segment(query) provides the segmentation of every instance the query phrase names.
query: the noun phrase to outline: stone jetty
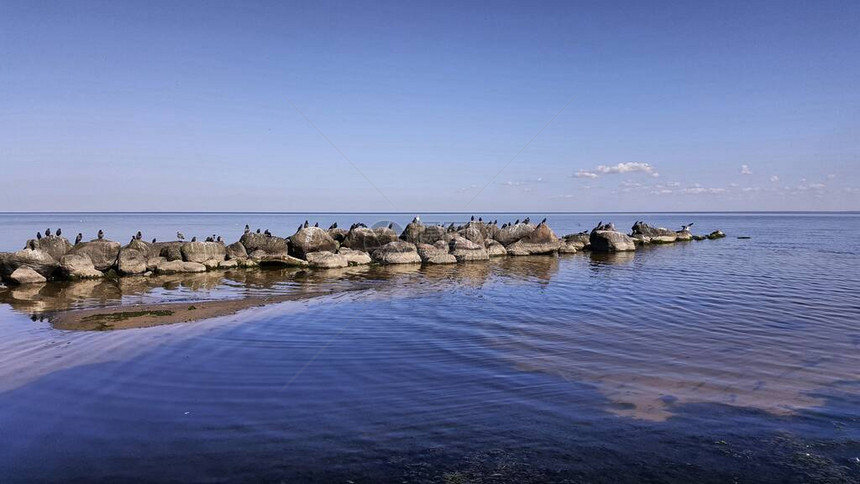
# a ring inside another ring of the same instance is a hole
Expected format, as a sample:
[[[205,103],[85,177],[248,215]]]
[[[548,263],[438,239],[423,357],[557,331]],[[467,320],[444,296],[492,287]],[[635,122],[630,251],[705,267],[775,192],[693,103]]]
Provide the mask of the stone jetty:
[[[0,254],[0,279],[9,284],[32,284],[54,280],[201,272],[269,266],[326,269],[368,264],[450,264],[479,262],[498,257],[568,254],[589,250],[597,252],[618,252],[635,251],[638,246],[649,244],[669,244],[685,241],[723,238],[725,234],[718,230],[706,235],[692,235],[689,224],[676,231],[636,221],[629,234],[617,230],[613,224],[600,222],[593,230],[558,237],[545,221],[534,224],[528,219],[511,223],[472,221],[462,225],[424,225],[417,217],[398,235],[391,226],[370,228],[361,223],[354,224],[347,230],[334,225],[328,229],[302,224],[292,236],[281,237],[266,231],[252,231],[248,226],[238,241],[228,244],[215,236],[199,241],[145,242],[139,232],[125,245],[106,239],[101,230],[97,239],[86,241],[79,234],[74,245],[61,235],[40,235],[26,242],[24,250]]]

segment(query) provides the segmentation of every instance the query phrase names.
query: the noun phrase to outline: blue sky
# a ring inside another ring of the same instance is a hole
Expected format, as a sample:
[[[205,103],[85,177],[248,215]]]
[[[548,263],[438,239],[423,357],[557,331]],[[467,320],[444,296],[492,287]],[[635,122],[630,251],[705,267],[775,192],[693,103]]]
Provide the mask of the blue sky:
[[[302,2],[54,2],[2,0],[0,14],[0,211],[470,211],[859,210],[860,196],[860,1],[789,2]]]

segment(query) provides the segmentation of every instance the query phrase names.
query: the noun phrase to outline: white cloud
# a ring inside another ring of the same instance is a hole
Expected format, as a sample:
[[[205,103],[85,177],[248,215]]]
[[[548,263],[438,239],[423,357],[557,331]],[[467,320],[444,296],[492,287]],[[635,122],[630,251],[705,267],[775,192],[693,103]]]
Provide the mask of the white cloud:
[[[611,166],[607,165],[600,165],[592,170],[587,170],[581,169],[572,176],[580,178],[596,178],[601,174],[615,174],[639,172],[645,173],[655,177],[659,177],[659,173],[657,173],[654,167],[648,163],[632,162],[620,163]]]
[[[779,177],[776,175],[774,175],[770,177],[770,181],[774,183],[779,182]]]
[[[572,176],[580,178],[598,178],[597,174],[593,172],[585,170],[580,170]]]
[[[552,199],[570,199],[575,198],[575,195],[569,194],[564,194],[562,195],[557,195],[549,197]]]
[[[725,188],[709,188],[698,186],[682,189],[682,193],[689,194],[720,194],[728,192]]]
[[[745,165],[741,165],[740,173],[743,175],[751,175],[752,173],[748,165],[744,164]]]

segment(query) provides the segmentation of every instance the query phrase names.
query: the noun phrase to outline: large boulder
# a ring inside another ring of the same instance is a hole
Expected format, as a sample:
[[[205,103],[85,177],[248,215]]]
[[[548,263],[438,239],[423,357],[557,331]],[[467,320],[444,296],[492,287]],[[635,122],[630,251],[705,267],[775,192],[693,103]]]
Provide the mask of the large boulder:
[[[318,227],[306,227],[299,230],[297,233],[290,237],[290,243],[291,255],[301,258],[306,258],[306,255],[313,252],[327,252],[332,253],[337,250],[338,244],[329,234],[326,230]]]
[[[201,273],[207,271],[207,267],[201,263],[182,261],[167,261],[159,264],[156,268],[156,272],[160,274],[189,273]]]
[[[93,263],[96,270],[102,271],[106,271],[112,268],[116,263],[121,247],[120,243],[104,239],[97,239],[89,242],[85,242],[75,245],[68,253],[87,255]]]
[[[435,225],[426,226],[419,222],[414,221],[408,224],[400,236],[400,239],[415,244],[432,244],[445,239],[447,230],[443,226]]]
[[[221,261],[226,259],[226,248],[224,244],[220,242],[197,242],[185,242],[181,247],[182,259],[187,262],[192,262],[203,263],[209,261]]]
[[[512,224],[500,229],[494,236],[496,240],[506,247],[528,235],[535,230],[535,226],[530,223],[520,223],[516,224]]]
[[[477,223],[472,222],[465,227],[457,232],[461,236],[481,246],[485,246],[485,238]]]
[[[42,250],[58,261],[64,255],[72,249],[71,243],[64,237],[53,235],[37,239],[32,239],[27,242],[27,247]]]
[[[370,255],[366,252],[358,250],[349,249],[349,248],[342,247],[338,250],[338,254],[339,254],[347,259],[349,265],[364,265],[368,264],[372,262]]]
[[[589,240],[590,250],[597,252],[614,252],[635,251],[635,246],[633,239],[629,236],[623,233],[613,230],[607,230],[614,227],[610,225],[600,225],[591,232]]]
[[[0,254],[0,277],[5,279],[11,277],[12,273],[22,267],[28,267],[46,278],[50,278],[59,265],[57,261],[46,252],[38,249],[27,248],[13,253],[6,253]]]
[[[235,242],[225,247],[226,252],[226,256],[228,260],[244,259],[248,259],[248,253],[244,245],[240,242]]]
[[[318,268],[341,268],[349,266],[349,261],[343,255],[337,254],[327,251],[319,251],[317,252],[312,252],[305,254],[306,259],[311,267]]]
[[[12,283],[21,285],[25,284],[44,283],[47,279],[42,275],[31,268],[26,266],[21,266],[12,272],[8,279]]]
[[[524,237],[506,247],[507,253],[515,256],[552,254],[557,253],[561,244],[560,240],[549,227],[546,223],[541,223],[530,233]]]
[[[346,238],[348,231],[345,229],[337,227],[334,227],[327,230],[329,236],[333,239],[339,243],[342,243]]]
[[[677,233],[671,230],[661,227],[653,227],[642,221],[637,221],[632,227],[631,239],[638,243],[649,244],[647,243],[657,244],[674,243],[677,239]]]
[[[105,276],[101,271],[96,270],[91,259],[86,254],[66,254],[59,260],[59,270],[62,275],[69,279],[93,279]]]
[[[361,226],[351,228],[342,245],[348,248],[368,252],[372,252],[385,245],[398,240],[396,233],[392,229],[382,228],[372,229]]]
[[[489,257],[499,257],[507,255],[507,251],[503,245],[497,241],[488,238],[485,242],[485,246]]]
[[[449,245],[450,254],[454,256],[458,262],[489,260],[489,256],[484,246],[459,235],[455,235],[450,242]]]
[[[398,264],[421,263],[421,259],[417,252],[416,246],[410,242],[396,240],[386,244],[373,251],[372,256],[373,260],[382,264]]]
[[[275,254],[269,254],[262,250],[257,250],[250,254],[251,259],[257,262],[258,265],[263,266],[290,267],[308,267],[308,262],[304,260],[284,254],[279,255]]]
[[[118,272],[123,275],[129,275],[142,274],[147,272],[147,262],[154,249],[148,244],[139,240],[132,240],[129,244],[121,248],[118,255],[116,267]]]
[[[417,251],[422,262],[426,264],[452,264],[457,263],[456,257],[448,252],[447,244],[441,242],[438,246],[424,243],[417,244]]]
[[[693,240],[693,235],[689,229],[682,229],[684,230],[677,231],[676,234],[676,240],[679,241],[689,241]]]
[[[588,232],[583,232],[581,233],[565,235],[560,239],[559,253],[575,253],[585,249],[590,245],[590,236]]]
[[[181,248],[184,242],[180,241],[171,241],[167,242],[149,243],[150,252],[149,257],[163,257],[168,261],[182,261],[182,255]]]
[[[243,235],[240,239],[240,243],[244,246],[248,254],[260,250],[269,255],[284,255],[288,254],[289,244],[288,240],[280,237],[272,236],[250,232]]]

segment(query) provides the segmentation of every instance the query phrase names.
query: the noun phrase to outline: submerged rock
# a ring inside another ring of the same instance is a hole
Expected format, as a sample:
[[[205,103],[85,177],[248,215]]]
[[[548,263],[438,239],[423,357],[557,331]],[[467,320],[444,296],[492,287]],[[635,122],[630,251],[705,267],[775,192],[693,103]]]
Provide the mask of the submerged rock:
[[[280,255],[269,254],[261,250],[251,252],[251,258],[261,266],[301,267],[308,267],[308,262],[304,260],[284,254]]]
[[[411,243],[397,240],[388,243],[373,251],[372,255],[372,259],[377,262],[383,264],[400,264],[421,263],[421,259],[417,252],[416,246]]]
[[[327,252],[332,253],[337,250],[338,244],[329,234],[328,232],[318,227],[306,227],[299,230],[297,233],[290,237],[290,248],[293,255],[300,258],[306,258],[307,254],[315,252]]]
[[[26,266],[21,266],[12,272],[8,279],[12,283],[21,285],[26,284],[44,283],[48,280],[42,275],[31,268]]]
[[[306,254],[307,261],[311,267],[320,268],[340,268],[347,267],[349,263],[348,259],[342,255],[333,253],[329,251],[318,251],[316,252],[311,252]]]

